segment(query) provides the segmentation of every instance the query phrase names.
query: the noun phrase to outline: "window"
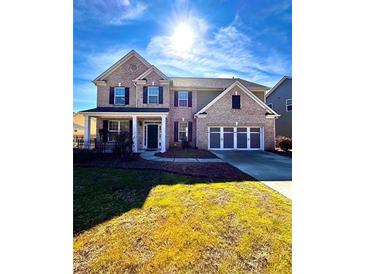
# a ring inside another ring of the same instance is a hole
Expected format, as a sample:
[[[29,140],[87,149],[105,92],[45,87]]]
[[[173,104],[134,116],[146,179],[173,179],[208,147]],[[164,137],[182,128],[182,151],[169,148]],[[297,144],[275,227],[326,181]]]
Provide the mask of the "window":
[[[114,103],[117,104],[124,105],[125,103],[125,88],[123,87],[115,87],[114,90]]]
[[[188,123],[186,122],[180,122],[179,125],[179,141],[186,140],[188,140]]]
[[[232,95],[232,109],[240,109],[240,95]]]
[[[111,120],[109,121],[108,122],[108,130],[109,134],[108,135],[108,141],[115,141],[118,134],[118,133],[123,132],[128,132],[129,130],[129,121],[124,120],[124,121]]]
[[[181,107],[187,107],[188,105],[188,92],[186,91],[179,91],[178,94],[178,106]]]
[[[292,110],[292,99],[286,99],[286,112],[291,112]]]
[[[159,100],[159,87],[155,86],[151,86],[153,87],[148,87],[148,104],[158,104]]]
[[[273,104],[272,103],[268,103],[267,106],[271,108],[272,110],[273,108]]]

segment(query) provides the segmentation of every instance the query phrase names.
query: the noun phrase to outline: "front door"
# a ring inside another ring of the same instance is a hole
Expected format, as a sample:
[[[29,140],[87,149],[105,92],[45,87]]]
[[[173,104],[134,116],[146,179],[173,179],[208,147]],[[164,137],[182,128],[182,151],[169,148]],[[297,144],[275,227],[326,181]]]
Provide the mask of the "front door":
[[[147,128],[147,148],[150,149],[157,149],[158,147],[158,125],[148,125]]]

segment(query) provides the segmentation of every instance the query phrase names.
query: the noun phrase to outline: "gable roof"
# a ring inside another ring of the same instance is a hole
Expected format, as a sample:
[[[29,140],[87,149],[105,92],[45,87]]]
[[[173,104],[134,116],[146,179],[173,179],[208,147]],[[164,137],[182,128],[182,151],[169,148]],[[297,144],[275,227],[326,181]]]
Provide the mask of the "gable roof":
[[[151,65],[150,63],[146,61],[143,57],[134,50],[131,50],[129,53],[124,56],[110,67],[96,78],[92,81],[94,82],[102,80],[109,75],[119,67],[122,65],[127,61],[134,56],[135,57],[139,59],[142,63],[148,67],[152,66]]]
[[[271,114],[277,117],[281,115],[278,114],[273,110],[269,107],[262,101],[253,94],[250,90],[237,80],[230,86],[221,93],[210,102],[204,107],[199,111],[195,114],[198,115],[204,113],[204,112],[232,89],[236,86],[237,86],[242,90],[258,104],[264,109],[268,111]]]
[[[269,90],[266,95],[266,98],[270,96],[283,82],[289,79],[291,80],[293,78],[289,76],[285,76],[281,78],[277,84],[276,82],[276,85]]]
[[[134,81],[136,81],[144,78],[148,75],[153,71],[157,73],[159,75],[165,80],[166,80],[170,79],[157,68],[153,65],[152,66],[136,78]]]
[[[179,87],[202,88],[209,88],[226,89],[235,82],[238,81],[245,86],[250,89],[255,90],[259,89],[260,90],[268,90],[271,88],[239,78],[215,78],[193,77],[169,77],[173,82],[173,86],[179,88]]]

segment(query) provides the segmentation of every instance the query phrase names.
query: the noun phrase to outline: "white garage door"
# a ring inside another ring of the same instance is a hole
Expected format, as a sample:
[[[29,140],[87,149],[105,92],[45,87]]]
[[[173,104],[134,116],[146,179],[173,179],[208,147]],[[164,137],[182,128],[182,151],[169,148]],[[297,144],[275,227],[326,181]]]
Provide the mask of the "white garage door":
[[[218,150],[234,150],[232,149],[241,150],[264,150],[263,128],[257,127],[208,127],[208,148]]]

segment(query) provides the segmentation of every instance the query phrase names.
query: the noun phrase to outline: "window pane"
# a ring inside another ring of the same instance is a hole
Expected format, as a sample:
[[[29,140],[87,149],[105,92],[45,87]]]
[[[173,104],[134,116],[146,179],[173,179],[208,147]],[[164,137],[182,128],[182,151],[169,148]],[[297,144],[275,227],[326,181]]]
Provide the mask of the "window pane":
[[[129,121],[120,121],[120,131],[129,132]]]
[[[232,128],[224,128],[224,132],[232,132],[235,130]]]
[[[287,106],[287,111],[292,111],[292,105],[288,105],[290,106]]]
[[[250,128],[250,132],[252,132],[259,133],[260,131],[260,129],[258,128]]]
[[[117,96],[115,98],[115,104],[125,104],[125,97],[121,97]]]
[[[188,92],[182,91],[184,92],[178,92],[178,96],[179,100],[187,100],[188,98]]]
[[[224,133],[224,148],[233,148],[233,140],[234,142],[233,132],[231,133]]]
[[[158,96],[149,96],[149,103],[158,103]]]
[[[188,106],[188,101],[186,100],[179,100],[179,106],[185,107]]]
[[[186,122],[182,122],[180,123],[179,124],[179,131],[185,131],[187,127],[187,123]]]
[[[187,140],[187,136],[186,132],[179,132],[179,140]]]
[[[118,87],[116,88],[115,89],[115,96],[125,96],[125,88],[123,87],[124,88]]]
[[[109,130],[116,130],[117,132],[118,128],[118,121],[109,121]]]
[[[260,134],[250,134],[250,142],[251,148],[260,148]]]
[[[238,133],[237,136],[237,148],[247,148],[247,133]]]
[[[210,133],[210,148],[220,148],[220,134],[216,133]]]
[[[292,99],[287,99],[286,101],[287,105],[291,105],[292,103]]]
[[[237,132],[247,132],[247,128],[237,128]]]
[[[157,87],[148,87],[148,94],[151,96],[158,96],[159,90],[159,88]]]
[[[210,132],[220,132],[220,128],[210,128]]]

